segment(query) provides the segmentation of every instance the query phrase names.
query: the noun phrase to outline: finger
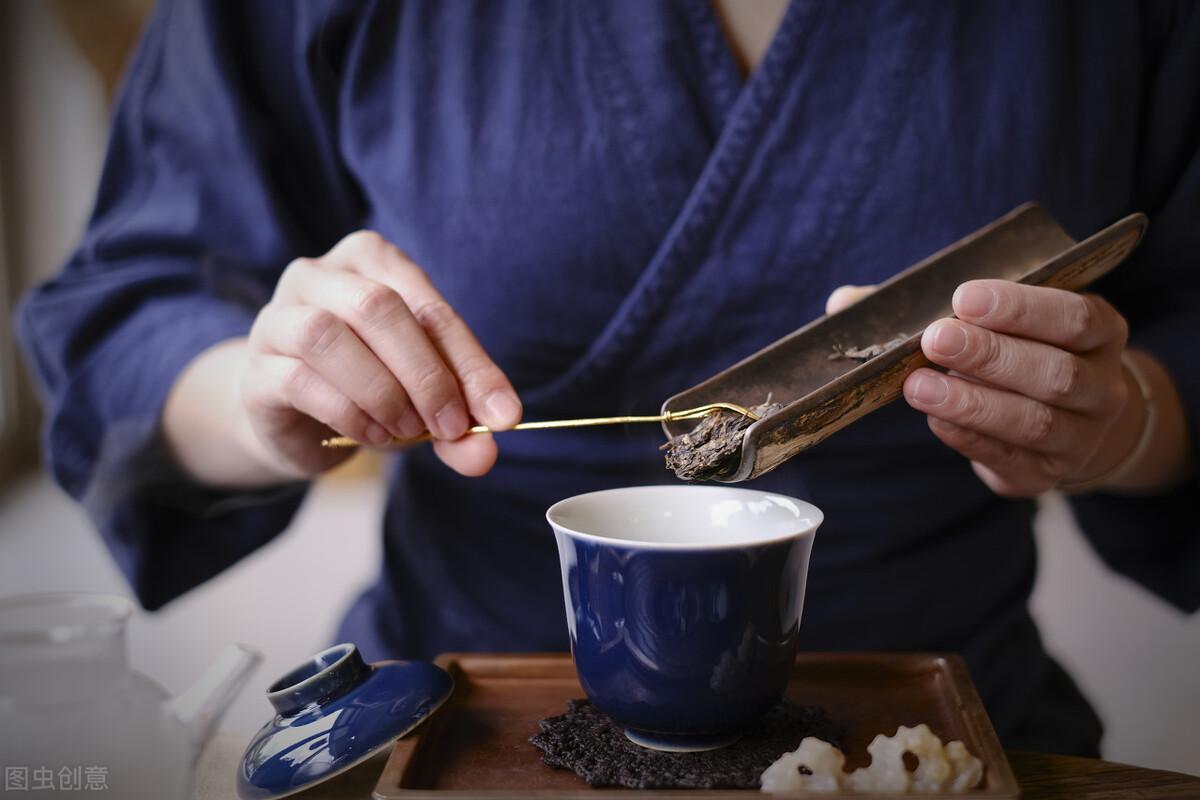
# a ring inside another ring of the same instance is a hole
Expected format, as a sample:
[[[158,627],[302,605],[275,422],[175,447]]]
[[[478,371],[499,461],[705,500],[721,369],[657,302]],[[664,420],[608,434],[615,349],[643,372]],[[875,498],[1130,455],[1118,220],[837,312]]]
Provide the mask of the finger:
[[[498,451],[494,438],[489,434],[471,434],[454,441],[436,441],[432,444],[439,458],[458,473],[468,477],[478,477],[488,472],[497,461]]]
[[[327,382],[398,438],[416,436],[424,431],[425,425],[400,384],[389,370],[344,321],[327,309],[310,306],[270,304],[261,311],[251,331],[250,341],[265,351],[302,360]]]
[[[302,360],[280,355],[265,355],[255,359],[255,368],[246,380],[247,403],[260,408],[277,406],[280,398],[294,409],[320,422],[343,435],[374,444],[385,444],[391,437],[390,433],[359,408],[344,394],[336,389]]]
[[[832,292],[826,302],[826,314],[834,314],[858,302],[875,291],[875,285],[861,286],[845,285],[839,287]]]
[[[928,425],[937,438],[976,464],[986,467],[991,474],[992,480],[985,481],[993,491],[1006,496],[1032,497],[1052,489],[1057,482],[1044,458],[1038,454],[935,417],[928,417]]]
[[[435,287],[425,272],[391,244],[382,240],[373,258],[363,262],[362,270],[371,278],[389,286],[403,298],[458,380],[472,415],[479,421],[498,430],[509,428],[520,421],[522,408],[518,395],[503,372],[488,355],[466,323]]]
[[[1119,407],[1125,387],[1119,373],[1115,373],[1112,380],[1103,380],[1092,363],[1078,355],[1048,344],[999,333],[960,320],[944,319],[932,323],[924,332],[921,343],[924,354],[935,363],[953,370],[974,381],[981,381],[1061,408],[1090,413],[1103,413]]]
[[[1106,346],[1123,347],[1127,338],[1128,327],[1124,319],[1109,303],[1098,296],[1042,287],[1029,286],[1001,280],[975,280],[960,285],[953,296],[953,310],[959,318],[989,329],[1051,344],[1080,354]]]
[[[322,268],[316,264],[293,264],[300,279],[294,282],[296,302],[329,310],[345,322],[399,381],[427,427],[436,438],[455,439],[463,435],[469,424],[465,403],[459,390],[458,381],[401,296],[388,286],[351,271]]]
[[[1013,498],[1034,498],[1056,487],[1053,485],[1042,487],[1040,483],[1032,484],[1020,476],[1005,476],[979,462],[971,462],[972,469],[983,483],[997,495]]]
[[[910,405],[919,411],[1002,441],[1054,457],[1064,457],[1078,450],[1080,441],[1085,441],[1089,427],[1084,419],[1069,411],[1054,408],[1037,400],[985,385],[973,383],[928,369],[918,369],[905,380],[904,394]]]

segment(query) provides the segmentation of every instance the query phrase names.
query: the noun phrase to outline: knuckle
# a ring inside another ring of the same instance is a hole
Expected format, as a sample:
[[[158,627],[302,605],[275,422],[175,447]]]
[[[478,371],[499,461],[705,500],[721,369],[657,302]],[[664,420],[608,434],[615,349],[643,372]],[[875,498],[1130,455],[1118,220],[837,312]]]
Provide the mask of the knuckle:
[[[473,391],[481,393],[496,387],[503,383],[503,376],[499,369],[490,359],[483,355],[475,355],[462,360],[458,367],[459,376],[464,386]]]
[[[969,368],[980,377],[989,380],[996,379],[1005,380],[1012,371],[1011,359],[1008,349],[1004,345],[1002,337],[990,332],[984,332],[974,337],[975,347],[968,349],[969,354]]]
[[[955,416],[960,420],[962,425],[971,428],[977,428],[985,425],[991,420],[992,413],[987,402],[979,393],[969,386],[958,391],[958,397],[955,407],[956,412]]]
[[[428,398],[437,398],[444,395],[449,396],[452,392],[450,377],[446,369],[441,365],[435,362],[427,362],[418,366],[413,370],[410,383],[406,381],[411,387],[414,393],[420,396]]]
[[[435,299],[423,303],[414,310],[413,314],[423,328],[436,336],[444,334],[458,325],[459,319],[457,312],[445,300]]]
[[[317,263],[315,259],[308,257],[298,257],[289,262],[283,272],[283,276],[294,276],[298,273],[302,273],[315,267]]]
[[[297,332],[299,353],[307,357],[318,357],[327,352],[340,336],[345,327],[338,318],[330,312],[322,309],[315,309],[308,314]]]
[[[1049,407],[1041,403],[1033,402],[1028,405],[1023,425],[1021,427],[1023,441],[1032,446],[1044,445],[1050,440],[1053,434],[1055,425],[1055,414]]]
[[[407,261],[407,256],[391,241],[376,231],[368,229],[363,229],[350,234],[343,239],[338,245],[364,257],[368,262],[396,254]]]
[[[306,257],[300,257],[289,262],[282,272],[276,284],[272,297],[279,297],[281,293],[288,293],[296,283],[304,280],[304,276],[310,273],[315,268],[317,263],[314,259]]]
[[[1063,313],[1064,336],[1071,342],[1080,342],[1085,340],[1095,321],[1095,313],[1093,302],[1084,296],[1073,294],[1068,294]]]
[[[1029,307],[1022,295],[1011,290],[1011,286],[1002,284],[993,288],[996,295],[996,305],[989,317],[1001,322],[1008,327],[1021,328],[1029,317]]]
[[[402,400],[402,395],[390,374],[385,372],[378,372],[369,378],[363,390],[364,401],[370,410],[381,412],[382,416],[398,419],[406,408]]]
[[[1056,401],[1067,400],[1076,394],[1080,389],[1082,377],[1082,361],[1069,353],[1066,357],[1053,360],[1050,364],[1047,382],[1047,389],[1050,399]]]
[[[374,230],[366,229],[360,229],[349,234],[343,238],[339,244],[344,245],[349,248],[367,252],[381,248],[386,242],[383,236]]]
[[[353,301],[353,312],[357,318],[372,326],[382,327],[388,325],[407,309],[401,297],[384,284],[371,283],[356,292]]]

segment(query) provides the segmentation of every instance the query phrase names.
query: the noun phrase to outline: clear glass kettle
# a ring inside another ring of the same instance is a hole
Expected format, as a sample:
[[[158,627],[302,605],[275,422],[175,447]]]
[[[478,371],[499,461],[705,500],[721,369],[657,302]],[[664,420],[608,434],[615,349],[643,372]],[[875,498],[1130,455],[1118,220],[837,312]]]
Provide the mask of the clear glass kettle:
[[[5,793],[29,791],[44,799],[77,797],[80,791],[99,791],[123,800],[190,800],[193,763],[221,716],[261,658],[246,646],[231,644],[188,690],[173,698],[148,677],[129,668],[124,630],[133,606],[126,599],[105,595],[61,593],[21,596],[0,601],[0,786]]]

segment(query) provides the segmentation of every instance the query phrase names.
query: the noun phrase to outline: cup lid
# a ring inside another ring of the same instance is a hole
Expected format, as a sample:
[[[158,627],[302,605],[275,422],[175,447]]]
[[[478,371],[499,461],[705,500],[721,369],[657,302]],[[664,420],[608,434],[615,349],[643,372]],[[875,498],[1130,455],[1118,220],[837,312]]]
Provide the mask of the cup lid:
[[[431,715],[451,694],[454,682],[448,673],[431,663],[416,661],[388,661],[366,664],[354,644],[340,644],[321,652],[281,677],[268,690],[267,697],[278,714],[261,728],[248,745],[238,769],[238,795],[244,800],[285,797],[332,778],[377,754]]]

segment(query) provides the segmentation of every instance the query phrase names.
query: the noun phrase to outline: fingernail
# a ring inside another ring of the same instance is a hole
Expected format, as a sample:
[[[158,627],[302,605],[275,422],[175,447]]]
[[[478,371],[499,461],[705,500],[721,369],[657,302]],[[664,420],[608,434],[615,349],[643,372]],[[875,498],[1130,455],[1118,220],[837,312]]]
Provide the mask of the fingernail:
[[[378,445],[386,444],[393,436],[382,426],[374,422],[368,424],[366,431],[368,440],[371,444]]]
[[[984,317],[992,311],[996,303],[996,296],[994,291],[988,287],[975,284],[963,284],[956,292],[957,296],[953,304],[960,316],[975,317]]]
[[[504,426],[516,423],[522,413],[522,408],[517,398],[507,391],[503,390],[495,390],[486,398],[485,405],[489,417],[488,424],[494,426]]]
[[[934,330],[931,343],[932,349],[942,356],[949,357],[958,356],[967,346],[967,336],[960,326],[950,322],[944,322],[937,325]]]
[[[917,376],[913,382],[911,392],[913,399],[922,404],[932,406],[939,405],[946,400],[948,393],[948,388],[945,380],[938,376],[923,374]]]
[[[435,414],[434,423],[435,433],[438,438],[449,440],[459,439],[466,432],[468,425],[468,419],[463,409],[456,403],[449,403]]]

